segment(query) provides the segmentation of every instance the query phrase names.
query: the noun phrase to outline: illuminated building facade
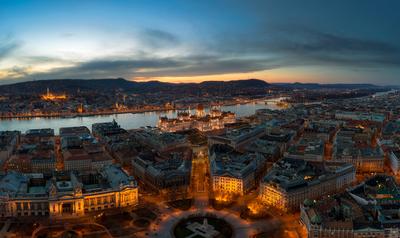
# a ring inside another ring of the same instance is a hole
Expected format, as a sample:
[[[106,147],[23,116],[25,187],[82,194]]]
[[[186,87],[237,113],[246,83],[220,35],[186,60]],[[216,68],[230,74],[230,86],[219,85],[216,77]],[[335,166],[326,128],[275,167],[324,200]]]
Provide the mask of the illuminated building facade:
[[[224,173],[226,174],[217,175],[213,176],[212,183],[213,181],[213,191],[222,193],[243,195],[244,193],[244,189],[246,189],[246,187],[250,187],[254,186],[254,181],[250,176],[242,178],[238,177],[229,173]]]
[[[267,159],[259,153],[240,153],[235,151],[230,147],[226,145],[215,145],[210,148],[209,154],[211,178],[212,182],[213,191],[224,194],[233,194],[242,195],[246,193],[255,186],[256,176],[260,170],[264,167]]]
[[[203,106],[199,105],[196,111],[196,115],[191,115],[190,112],[182,112],[178,113],[178,117],[174,118],[160,117],[158,123],[158,127],[163,131],[170,132],[174,132],[192,129],[197,129],[201,131],[205,131],[220,130],[225,128],[225,124],[236,123],[236,117],[234,113],[230,112],[222,112],[216,109],[212,109],[209,114],[205,114]]]
[[[64,94],[54,94],[50,92],[49,88],[47,88],[46,94],[41,95],[41,98],[44,100],[52,101],[57,100],[63,100],[67,99],[67,96]]]
[[[46,177],[42,174],[29,174],[27,175],[15,172],[10,172],[0,178],[0,217],[6,217],[35,216],[46,216],[59,217],[71,215],[76,216],[83,215],[88,212],[135,205],[138,204],[138,188],[135,180],[127,175],[120,167],[114,165],[105,167],[97,172],[79,173],[75,172],[54,174],[53,177]]]
[[[355,178],[355,169],[353,165],[345,163],[335,162],[330,162],[308,161],[297,159],[285,158],[275,163],[270,171],[266,175],[261,183],[259,197],[264,204],[275,207],[284,211],[295,211],[299,209],[299,205],[306,199],[314,199],[337,192],[354,182]]]

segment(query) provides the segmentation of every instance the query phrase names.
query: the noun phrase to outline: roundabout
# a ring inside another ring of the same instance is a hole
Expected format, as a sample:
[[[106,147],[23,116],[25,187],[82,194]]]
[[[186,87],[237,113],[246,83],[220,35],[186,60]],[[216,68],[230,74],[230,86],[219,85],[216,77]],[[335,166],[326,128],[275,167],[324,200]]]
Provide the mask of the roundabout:
[[[265,228],[265,224],[268,224],[270,228],[277,227],[279,222],[273,219],[267,221],[263,220],[254,221],[242,219],[240,216],[240,212],[236,212],[231,210],[216,210],[211,207],[199,207],[184,211],[179,210],[169,211],[169,213],[160,212],[162,215],[157,223],[152,223],[150,226],[150,232],[147,237],[162,237],[187,238],[197,237],[195,238],[210,237],[233,238],[250,237],[258,233]],[[195,233],[193,230],[199,231]]]

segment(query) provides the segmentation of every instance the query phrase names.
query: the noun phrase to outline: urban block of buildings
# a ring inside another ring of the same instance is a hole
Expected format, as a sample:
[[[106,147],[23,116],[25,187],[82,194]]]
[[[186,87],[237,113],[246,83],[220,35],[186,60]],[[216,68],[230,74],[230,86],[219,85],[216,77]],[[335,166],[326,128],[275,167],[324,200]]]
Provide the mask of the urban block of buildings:
[[[399,237],[400,231],[400,189],[393,177],[382,175],[378,175],[367,180],[343,193],[316,201],[306,199],[301,206],[301,219],[307,229],[308,237],[323,238],[327,237],[344,238],[359,238],[366,237],[389,238]]]
[[[175,149],[179,147],[188,147],[189,145],[186,136],[181,134],[168,132],[163,132],[156,128],[146,128],[144,129],[139,129],[135,130],[131,133],[134,138],[138,141],[144,146],[157,149],[159,151],[166,151]]]
[[[5,170],[12,170],[24,173],[50,173],[56,170],[57,166],[57,161],[55,149],[56,143],[54,135],[54,130],[49,128],[43,129],[33,129],[26,131],[26,133],[20,136],[19,142],[15,151],[9,158],[5,164]]]
[[[299,210],[301,203],[306,199],[316,199],[322,196],[336,193],[345,188],[355,181],[355,169],[353,165],[346,163],[326,161],[308,161],[300,159],[285,158],[277,162],[273,166],[263,179],[260,186],[260,192],[259,196],[261,201],[268,206],[272,206],[284,211],[294,211]]]
[[[324,160],[325,148],[325,142],[321,139],[317,137],[311,137],[305,138],[303,137],[296,143],[289,147],[287,151],[285,152],[285,156],[288,157],[298,159],[310,160],[317,161],[322,161]]]
[[[339,120],[345,120],[364,121],[369,121],[383,123],[386,119],[386,115],[382,113],[360,112],[362,111],[337,111],[335,114],[335,118]]]
[[[141,146],[125,129],[121,128],[115,120],[111,121],[113,122],[96,123],[92,125],[92,133],[95,138],[101,143],[105,146],[106,151],[120,163],[125,165],[130,164],[132,159],[138,154],[136,149]]]
[[[383,172],[384,166],[384,154],[380,146],[371,142],[373,142],[374,132],[369,130],[366,130],[362,128],[356,128],[352,127],[350,128],[342,128],[337,134],[333,146],[333,160],[351,163],[355,166],[358,173]]]
[[[192,162],[191,158],[186,157],[180,153],[172,153],[170,156],[162,155],[156,152],[150,152],[141,153],[132,160],[132,168],[133,174],[146,188],[154,191],[167,192],[176,191],[185,192],[189,188],[191,176]]]
[[[70,127],[66,128],[60,128],[60,135],[61,151],[63,158],[64,170],[69,171],[92,170],[96,170],[101,168],[107,165],[113,164],[113,159],[105,149],[103,145],[96,140],[91,134],[87,127]]]
[[[229,194],[244,195],[256,186],[256,179],[264,170],[267,162],[264,156],[259,153],[252,153],[248,152],[244,153],[238,152],[228,145],[216,144],[209,148],[209,156],[210,172],[213,191],[224,194]]]
[[[3,168],[4,164],[11,156],[15,151],[17,148],[17,146],[20,142],[20,137],[21,133],[18,131],[0,131],[0,168]]]

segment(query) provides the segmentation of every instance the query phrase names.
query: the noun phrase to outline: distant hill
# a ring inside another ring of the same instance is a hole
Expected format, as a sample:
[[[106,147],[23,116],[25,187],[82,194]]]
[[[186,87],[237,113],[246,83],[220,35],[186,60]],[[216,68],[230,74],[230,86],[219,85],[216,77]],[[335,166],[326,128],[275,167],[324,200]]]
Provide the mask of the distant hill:
[[[60,92],[70,92],[78,90],[85,91],[104,91],[102,92],[120,90],[130,92],[143,93],[168,91],[172,90],[181,91],[190,91],[195,90],[208,91],[212,91],[216,89],[231,90],[263,89],[271,86],[266,82],[261,80],[255,79],[228,81],[207,81],[200,83],[168,83],[156,81],[140,82],[134,81],[130,81],[120,78],[114,79],[67,79],[30,81],[0,86],[0,93],[15,93],[28,92],[43,93],[48,87],[51,91]]]
[[[59,80],[46,80],[30,81],[0,86],[0,92],[30,92],[37,92],[39,93],[44,91],[48,88],[53,91],[68,91],[80,89],[81,90],[114,90],[120,88],[126,88],[133,87],[134,82],[127,81],[123,79],[95,79],[91,80],[75,79],[63,79]]]
[[[345,84],[341,83],[335,84],[329,84],[309,83],[301,83],[297,82],[295,83],[276,83],[272,85],[274,85],[287,88],[298,89],[367,89],[382,88],[382,86],[378,86],[373,84]]]
[[[48,87],[52,92],[76,92],[78,89],[82,91],[87,91],[108,92],[117,90],[139,94],[146,93],[157,93],[162,92],[180,94],[191,94],[200,93],[226,95],[224,94],[237,95],[248,95],[263,94],[266,88],[272,87],[286,89],[378,89],[382,87],[371,84],[329,84],[307,83],[278,83],[270,84],[262,80],[256,79],[252,79],[225,81],[206,81],[199,83],[170,83],[155,81],[140,82],[134,81],[129,81],[122,78],[117,78],[113,79],[68,79],[46,80],[30,81],[0,86],[0,94],[20,94],[25,92],[36,93],[44,93]]]

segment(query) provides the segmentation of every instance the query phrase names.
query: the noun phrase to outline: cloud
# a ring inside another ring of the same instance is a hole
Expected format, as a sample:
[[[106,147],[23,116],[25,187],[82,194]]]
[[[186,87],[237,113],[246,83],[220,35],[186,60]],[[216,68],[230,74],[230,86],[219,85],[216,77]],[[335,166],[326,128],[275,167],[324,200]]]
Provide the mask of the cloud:
[[[11,68],[8,72],[10,77],[25,77],[29,75],[29,67],[23,67],[15,66]]]
[[[63,38],[71,38],[75,36],[75,34],[70,32],[68,32],[60,34],[60,37]]]
[[[314,30],[309,28],[292,26],[290,27],[282,27],[282,33],[286,35],[285,43],[291,44],[289,50],[297,50],[303,53],[304,51],[311,52],[342,52],[365,53],[383,53],[385,54],[394,52],[399,50],[394,46],[387,43],[374,40],[362,39],[352,37],[340,36],[335,34]],[[289,34],[295,37],[289,38]]]
[[[0,61],[3,59],[7,57],[21,45],[17,42],[13,40],[8,37],[8,38],[1,40],[0,38]]]
[[[25,79],[25,81],[28,76],[29,78],[29,72],[30,68],[29,67],[25,67],[15,66],[14,67],[4,70],[0,70],[0,84],[4,84],[11,83],[16,79]]]
[[[26,56],[18,59],[21,63],[31,65],[51,64],[63,64],[70,65],[74,63],[73,61],[59,58],[55,57],[43,56]]]
[[[234,73],[240,73],[253,72],[262,70],[278,68],[281,67],[279,61],[272,59],[253,59],[227,58],[213,57],[201,56],[197,55],[197,56],[181,58],[182,66],[178,67],[154,70],[146,72],[136,72],[135,75],[137,77],[160,77],[167,76],[165,77],[190,76],[215,75],[221,74]]]
[[[320,31],[300,26],[291,25],[291,26],[272,27],[269,31],[260,30],[253,34],[258,37],[241,36],[237,37],[229,36],[221,36],[215,39],[212,49],[218,51],[222,54],[246,55],[261,56],[270,55],[279,58],[283,66],[289,66],[306,65],[310,66],[317,65],[342,66],[349,67],[398,67],[400,64],[400,49],[396,46],[389,43],[368,39],[362,39]]]
[[[30,68],[15,68],[9,69],[8,77],[24,80],[44,79],[79,78],[101,78],[116,77],[135,78],[195,76],[254,72],[286,67],[303,66],[338,66],[353,70],[389,67],[398,67],[400,63],[400,52],[399,48],[388,43],[369,39],[362,39],[330,33],[293,25],[289,26],[271,28],[267,31],[260,29],[252,35],[241,35],[237,33],[233,35],[225,34],[214,38],[211,44],[204,44],[201,52],[194,50],[185,52],[185,55],[179,55],[168,57],[153,56],[151,51],[164,47],[172,48],[180,43],[179,38],[169,32],[152,29],[144,29],[140,37],[143,47],[141,53],[129,57],[125,56],[92,60],[84,62],[66,62],[61,59],[43,56],[34,56],[26,58],[26,62],[37,63],[59,62],[67,66],[54,68],[46,72],[28,74]],[[9,44],[3,52],[9,52],[18,45]]]
[[[76,69],[83,71],[107,71],[111,70],[111,71],[128,69],[136,71],[140,69],[163,68],[174,67],[181,66],[181,63],[175,60],[168,58],[161,59],[155,58],[153,59],[144,59],[122,60],[98,60],[86,62],[79,65]]]
[[[141,40],[142,44],[149,46],[151,48],[155,49],[167,47],[172,47],[176,46],[181,43],[177,36],[169,32],[157,29],[145,29],[140,32],[139,37]]]
[[[362,39],[317,31],[302,27],[290,27],[281,32],[285,35],[277,39],[274,43],[270,45],[270,49],[289,57],[292,56],[305,61],[311,64],[322,64],[361,67],[375,67],[400,66],[400,52],[399,48],[389,43],[368,39]]]
[[[73,78],[94,78],[117,77],[131,77],[135,72],[139,72],[143,70],[150,70],[173,67],[177,67],[181,66],[181,62],[171,59],[126,59],[120,60],[108,59],[88,61],[88,62],[77,63],[73,66],[67,67],[61,67],[55,68],[47,72],[37,73],[24,76],[25,80],[42,79],[50,79]]]
[[[96,78],[119,77],[131,78],[134,77],[151,77],[174,76],[195,76],[213,74],[222,74],[236,72],[249,72],[261,70],[268,68],[274,68],[279,67],[278,63],[272,60],[270,61],[250,59],[225,59],[212,56],[205,56],[197,55],[188,57],[176,58],[163,58],[124,60],[97,60],[81,63],[71,67],[66,67],[56,68],[48,72],[26,75],[9,74],[9,76],[23,77],[27,80],[40,79],[82,78]]]

